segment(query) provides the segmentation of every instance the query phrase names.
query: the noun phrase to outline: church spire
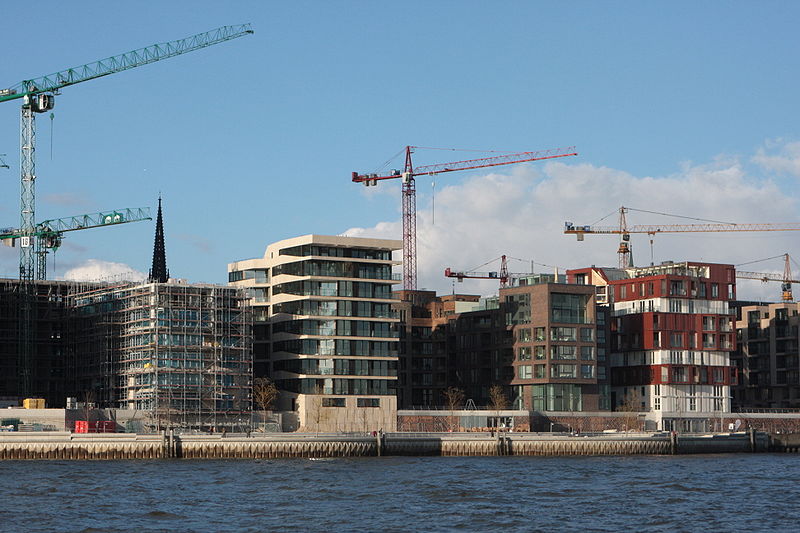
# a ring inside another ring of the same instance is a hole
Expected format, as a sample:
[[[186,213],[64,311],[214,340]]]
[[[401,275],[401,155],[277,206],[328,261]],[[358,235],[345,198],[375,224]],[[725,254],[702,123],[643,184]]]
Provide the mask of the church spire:
[[[169,272],[166,266],[166,261],[164,237],[163,223],[161,201],[161,197],[159,194],[155,237],[152,266],[149,274],[148,281],[151,282],[164,283],[168,281],[169,277]]]

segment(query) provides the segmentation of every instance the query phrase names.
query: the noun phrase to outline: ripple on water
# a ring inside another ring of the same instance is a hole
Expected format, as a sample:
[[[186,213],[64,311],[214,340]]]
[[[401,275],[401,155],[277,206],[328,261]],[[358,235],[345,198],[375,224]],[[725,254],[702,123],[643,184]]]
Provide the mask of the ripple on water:
[[[728,456],[594,457],[353,458],[324,461],[292,460],[184,461],[0,462],[0,489],[3,495],[0,531],[217,531],[221,530],[268,531],[291,529],[306,531],[559,531],[568,530],[619,531],[766,530],[795,532],[800,515],[796,503],[795,480],[800,469],[800,455],[741,454]]]

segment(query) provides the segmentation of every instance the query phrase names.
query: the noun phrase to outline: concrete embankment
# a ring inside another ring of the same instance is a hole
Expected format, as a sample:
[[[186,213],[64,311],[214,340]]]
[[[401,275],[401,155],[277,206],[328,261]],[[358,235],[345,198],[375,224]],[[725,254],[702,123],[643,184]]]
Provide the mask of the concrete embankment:
[[[392,433],[375,436],[359,435],[269,434],[239,435],[177,435],[167,431],[159,435],[113,434],[73,434],[65,432],[0,433],[0,460],[39,459],[137,459],[182,458],[204,459],[237,458],[255,459],[284,458],[386,456],[478,456],[653,455],[708,453],[734,453],[775,451],[775,438],[758,432],[701,435],[649,434],[578,435],[522,433],[505,433],[497,435],[482,433]],[[781,451],[797,451],[800,446],[800,435],[796,440],[784,439],[786,446]]]

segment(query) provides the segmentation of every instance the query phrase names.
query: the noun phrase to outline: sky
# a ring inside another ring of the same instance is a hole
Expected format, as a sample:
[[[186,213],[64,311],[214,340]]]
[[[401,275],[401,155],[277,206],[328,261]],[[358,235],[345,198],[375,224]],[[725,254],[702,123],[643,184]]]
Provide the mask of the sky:
[[[192,1],[162,2],[38,2],[35,17],[27,5],[7,2],[0,17],[1,87],[155,43],[182,38],[225,25],[252,23],[255,34],[65,89],[56,98],[55,116],[37,115],[37,220],[129,207],[156,206],[159,193],[163,197],[167,260],[172,275],[195,282],[226,283],[228,262],[262,256],[268,243],[308,233],[395,238],[401,237],[400,185],[389,180],[369,189],[351,182],[349,174],[402,166],[401,159],[382,165],[406,145],[514,152],[576,146],[577,157],[441,175],[417,180],[419,288],[491,295],[497,286],[491,281],[467,281],[457,286],[443,276],[443,269],[473,270],[506,254],[511,272],[546,271],[617,263],[615,236],[587,236],[584,243],[562,233],[564,222],[615,224],[618,207],[732,222],[799,222],[800,149],[796,97],[800,74],[791,59],[800,42],[796,28],[800,7],[796,2],[628,2],[329,1]],[[60,250],[47,262],[50,277],[76,279],[144,276],[151,264],[155,221],[68,233]],[[740,264],[787,253],[800,259],[796,232],[658,235],[651,246],[647,237],[633,236],[635,263],[691,260]],[[0,169],[0,227],[19,226],[19,101],[0,103],[0,153],[11,169]],[[478,152],[417,150],[416,166],[483,156]],[[740,281],[739,298],[778,299],[780,285]],[[18,250],[0,246],[0,276],[16,276]],[[630,224],[682,223],[679,219],[632,211]],[[746,271],[783,272],[780,259],[742,266]],[[479,270],[497,270],[497,261]]]

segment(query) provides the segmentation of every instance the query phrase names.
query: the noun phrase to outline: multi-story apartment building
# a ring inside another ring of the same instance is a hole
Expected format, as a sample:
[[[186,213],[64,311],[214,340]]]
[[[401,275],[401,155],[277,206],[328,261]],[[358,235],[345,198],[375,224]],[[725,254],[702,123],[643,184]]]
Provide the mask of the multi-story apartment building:
[[[230,284],[248,289],[254,309],[257,354],[256,373],[273,378],[281,393],[277,409],[297,412],[300,426],[308,430],[392,429],[396,427],[396,396],[398,349],[398,317],[391,307],[395,300],[392,295],[392,285],[400,279],[392,273],[392,252],[401,248],[401,241],[333,236],[307,235],[270,244],[262,258],[239,261],[228,265]]]
[[[598,323],[594,298],[594,287],[574,284],[545,283],[501,289],[500,294],[508,326],[512,329],[514,378],[511,382],[516,391],[515,395],[527,409],[537,411],[597,411],[607,404],[608,386],[599,384],[597,334]],[[600,368],[605,369],[605,361],[600,361]]]
[[[408,294],[398,303],[405,328],[401,354],[401,404],[402,408],[440,406],[446,403],[442,393],[448,386],[462,389],[466,398],[483,407],[490,402],[489,388],[500,385],[513,408],[543,411],[592,411],[609,409],[609,391],[606,352],[606,309],[594,306],[594,287],[554,283],[554,276],[538,275],[516,281],[512,287],[500,289],[499,296],[481,299],[470,295],[450,295],[438,297],[429,292],[412,299]]]
[[[738,385],[734,387],[733,402],[735,408],[800,408],[800,303],[787,301],[778,303],[737,304],[736,338],[738,346],[732,356],[733,363],[738,367],[741,379]]]
[[[730,353],[733,349],[733,319],[728,302],[735,299],[735,268],[731,265],[687,262],[683,263],[668,262],[661,265],[621,270],[590,268],[570,271],[571,278],[599,284],[598,293],[602,293],[609,303],[613,339],[611,349],[611,401],[615,409],[644,412],[651,424],[667,430],[704,431],[719,426],[717,419],[730,411],[730,389],[737,379],[736,369],[730,366]]]

